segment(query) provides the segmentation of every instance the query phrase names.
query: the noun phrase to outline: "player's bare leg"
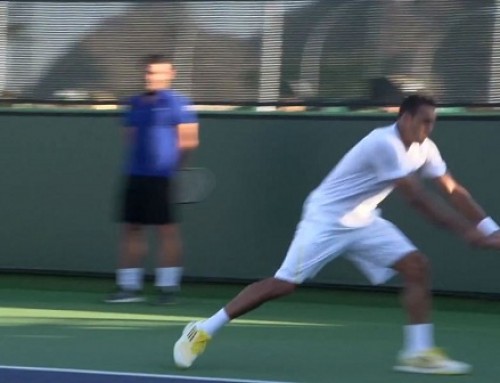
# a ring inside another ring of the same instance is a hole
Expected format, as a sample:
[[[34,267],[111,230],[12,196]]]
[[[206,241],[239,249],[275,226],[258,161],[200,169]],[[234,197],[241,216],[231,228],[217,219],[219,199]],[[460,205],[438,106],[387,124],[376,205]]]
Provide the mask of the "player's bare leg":
[[[297,288],[295,284],[272,277],[259,281],[248,286],[237,295],[228,305],[206,320],[201,322],[192,322],[186,326],[180,338],[176,343],[174,347],[174,360],[177,366],[181,368],[188,368],[204,350],[207,343],[215,333],[218,330],[231,320],[241,316],[248,312],[253,310],[266,302],[292,293]]]
[[[144,258],[147,252],[148,248],[143,228],[139,225],[129,224],[124,224],[122,230],[122,234],[120,246],[121,256],[119,262],[119,268],[122,269],[135,268],[142,267],[143,258]]]
[[[147,252],[147,243],[144,231],[141,226],[127,223],[122,226],[122,236],[120,244],[120,253],[119,264],[117,272],[117,283],[119,290],[107,298],[105,302],[112,303],[126,303],[142,301],[144,298],[138,294],[141,289],[142,291],[143,275],[142,265],[143,259]]]
[[[414,252],[409,254],[396,263],[393,268],[399,272],[404,281],[404,287],[402,293],[402,303],[407,313],[409,324],[419,324],[430,323],[431,302],[432,300],[430,285],[430,269],[426,258],[421,252]]]
[[[158,267],[182,267],[182,244],[180,232],[177,224],[168,224],[166,225],[162,225],[158,227],[158,233],[161,242],[158,254]]]
[[[169,304],[174,302],[176,294],[180,288],[180,284],[182,276],[182,242],[179,228],[177,224],[167,224],[158,226],[158,234],[160,238],[160,245],[158,251],[158,256],[155,285],[159,288],[161,293],[158,303],[163,304]]]
[[[404,327],[405,335],[405,343],[403,351],[399,354],[398,365],[394,367],[397,371],[430,374],[465,374],[470,372],[471,366],[467,364],[450,359],[446,354],[434,346],[433,331],[433,326],[430,319],[432,300],[430,284],[430,274],[429,267],[426,257],[421,253],[416,251],[407,255],[393,266],[401,275],[404,281],[404,287],[402,293],[402,303],[408,315],[408,325]]]
[[[295,284],[272,277],[259,281],[248,286],[239,293],[233,300],[228,303],[224,309],[230,319],[234,319],[243,315],[255,309],[264,303],[271,300],[291,294],[295,290],[296,286]]]

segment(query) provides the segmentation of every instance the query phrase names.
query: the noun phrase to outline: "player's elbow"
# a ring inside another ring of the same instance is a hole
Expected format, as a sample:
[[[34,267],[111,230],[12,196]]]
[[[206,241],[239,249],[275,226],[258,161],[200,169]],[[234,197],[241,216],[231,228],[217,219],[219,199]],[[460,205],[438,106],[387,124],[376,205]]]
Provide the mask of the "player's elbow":
[[[428,204],[427,198],[429,198],[423,193],[414,192],[412,193],[405,193],[404,196],[406,203],[413,208],[418,209],[418,210],[426,208]]]
[[[423,198],[420,197],[416,195],[406,195],[405,197],[407,204],[413,208],[418,210],[422,209],[425,205]]]
[[[462,186],[457,184],[453,190],[449,192],[450,196],[456,196],[470,198],[471,195],[470,194],[467,189]]]
[[[413,207],[419,207],[424,205],[425,199],[425,193],[422,187],[417,187],[413,186],[411,187],[399,187],[398,189],[406,202]]]
[[[462,196],[469,197],[470,195],[467,189],[457,182],[454,178],[449,175],[446,175],[438,179],[438,185],[442,193],[446,196],[451,197]]]
[[[447,200],[453,204],[462,204],[464,200],[465,201],[468,201],[472,199],[471,195],[468,191],[468,190],[463,187],[459,185],[457,185],[451,190],[445,190],[444,195],[447,199]]]

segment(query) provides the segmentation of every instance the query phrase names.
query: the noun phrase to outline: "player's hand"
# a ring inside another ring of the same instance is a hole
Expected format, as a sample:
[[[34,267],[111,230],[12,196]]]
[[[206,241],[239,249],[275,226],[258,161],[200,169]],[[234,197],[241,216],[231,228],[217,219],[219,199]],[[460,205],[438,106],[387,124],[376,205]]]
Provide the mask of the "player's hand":
[[[475,228],[471,228],[463,233],[462,235],[466,242],[472,246],[479,247],[487,247],[489,244],[485,241],[487,241],[488,237],[486,236],[481,232]]]
[[[479,246],[484,248],[500,250],[500,231],[496,231],[496,232],[486,237],[480,241],[480,245]]]

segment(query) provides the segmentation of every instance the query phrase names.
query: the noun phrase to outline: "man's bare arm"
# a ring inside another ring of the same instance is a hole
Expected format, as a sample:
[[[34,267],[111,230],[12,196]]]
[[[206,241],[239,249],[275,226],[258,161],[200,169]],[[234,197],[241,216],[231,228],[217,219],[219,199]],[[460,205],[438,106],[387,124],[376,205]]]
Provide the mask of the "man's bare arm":
[[[472,197],[468,190],[457,182],[451,174],[447,173],[445,175],[435,178],[434,181],[438,187],[446,197],[450,203],[454,206],[456,210],[475,225],[479,224],[482,220],[488,217],[482,208]]]
[[[418,177],[411,175],[406,177],[396,180],[396,188],[409,204],[436,225],[446,228],[457,234],[470,243],[476,243],[484,236],[479,232],[474,224],[456,212],[448,206],[440,202],[428,192]]]
[[[196,149],[199,145],[199,123],[183,123],[178,125],[178,144],[180,152],[179,164],[178,165],[179,168],[183,167],[186,163],[191,152]]]

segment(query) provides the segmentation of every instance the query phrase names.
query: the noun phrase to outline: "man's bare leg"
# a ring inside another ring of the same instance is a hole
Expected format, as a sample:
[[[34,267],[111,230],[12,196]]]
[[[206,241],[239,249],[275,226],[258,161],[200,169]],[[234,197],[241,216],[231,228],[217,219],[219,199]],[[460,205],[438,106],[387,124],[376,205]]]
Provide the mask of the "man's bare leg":
[[[244,289],[232,300],[223,308],[206,320],[200,323],[199,327],[205,331],[211,336],[231,320],[239,317],[257,308],[264,303],[290,294],[295,290],[296,285],[292,283],[272,277],[254,283],[248,286]]]
[[[155,285],[160,289],[161,293],[160,298],[158,303],[163,304],[175,303],[175,295],[180,289],[180,285],[183,271],[182,264],[182,242],[179,228],[177,224],[166,224],[158,227],[158,233],[160,240],[160,245],[158,251],[158,261],[156,270]]]
[[[433,326],[431,322],[431,310],[432,300],[430,284],[430,273],[428,263],[426,257],[421,253],[416,251],[407,255],[398,261],[393,267],[403,277],[404,285],[401,296],[402,305],[407,314],[408,324],[404,327],[405,337],[405,344],[404,348],[405,352],[413,353],[433,348],[434,346]]]
[[[142,265],[143,259],[147,252],[147,243],[144,231],[141,226],[127,223],[122,226],[122,235],[120,243],[120,251],[118,264],[118,268],[116,272],[116,281],[120,291],[109,296],[106,301],[110,303],[121,303],[136,302],[144,299],[137,294],[142,289],[143,283],[143,272]]]
[[[399,357],[399,361],[395,369],[403,372],[441,374],[465,374],[471,372],[471,366],[465,363],[453,360],[434,346],[434,333],[431,321],[431,310],[432,300],[430,284],[430,273],[428,263],[424,255],[417,251],[409,254],[397,262],[393,267],[402,275],[404,282],[404,286],[402,294],[402,303],[408,315],[408,324],[404,328],[405,341],[404,348]]]

